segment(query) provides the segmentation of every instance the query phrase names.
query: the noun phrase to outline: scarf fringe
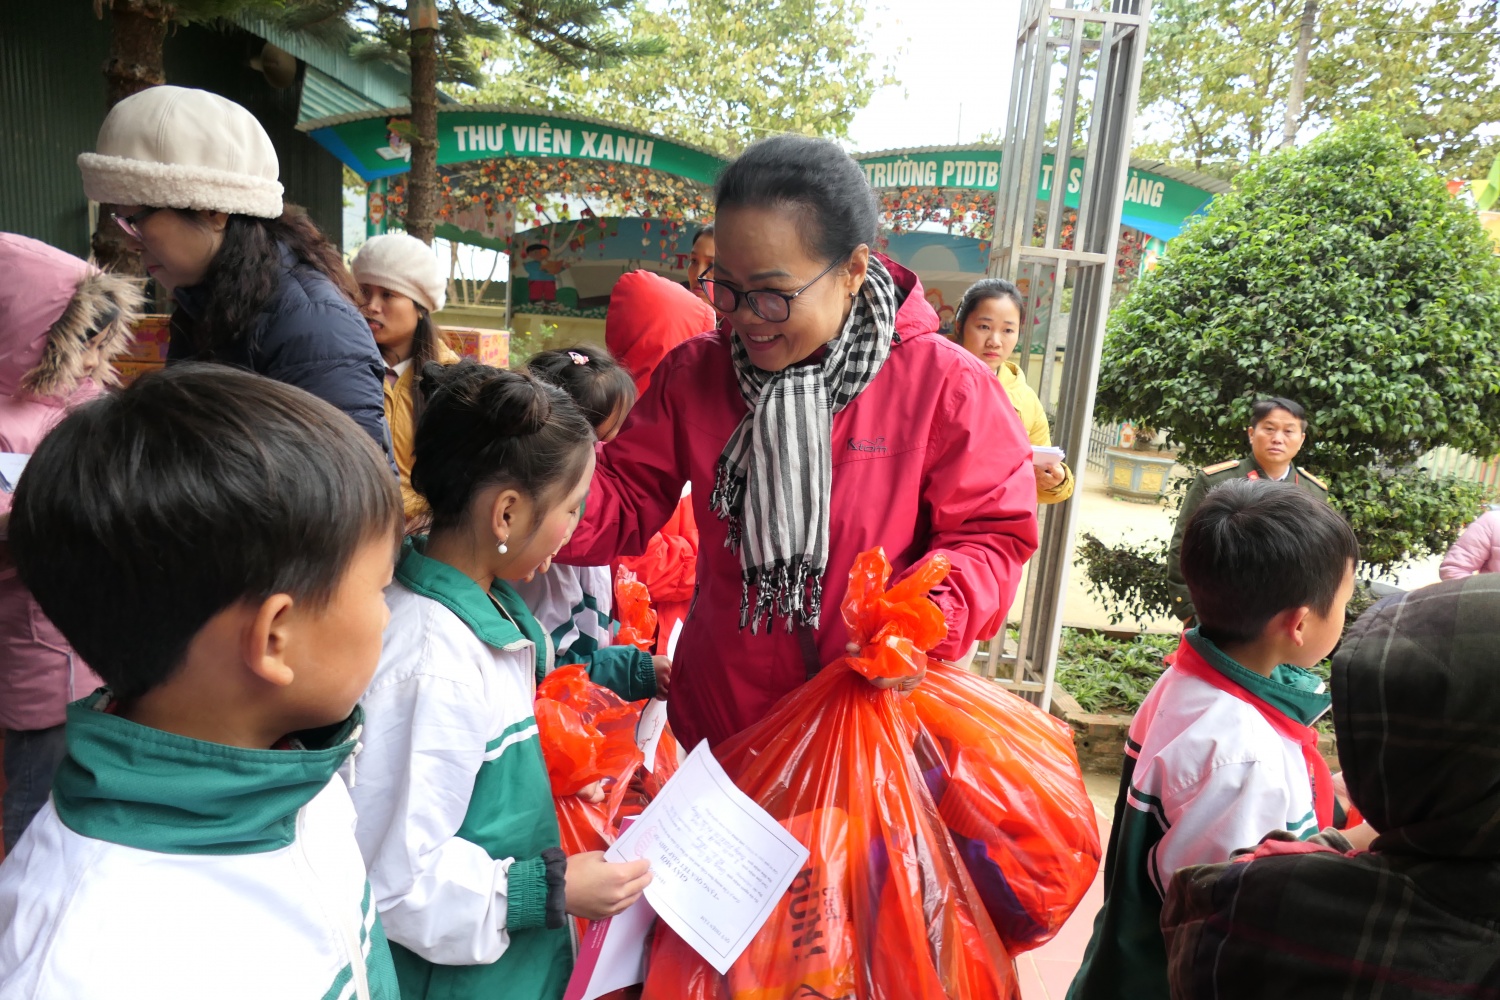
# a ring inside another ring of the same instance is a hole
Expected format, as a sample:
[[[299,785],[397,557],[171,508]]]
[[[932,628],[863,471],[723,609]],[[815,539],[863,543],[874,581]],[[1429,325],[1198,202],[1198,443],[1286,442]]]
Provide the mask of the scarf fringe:
[[[806,563],[799,560],[791,564],[779,562],[762,570],[745,570],[742,576],[742,594],[740,612],[740,628],[749,626],[753,635],[777,616],[783,619],[789,634],[797,623],[817,630],[820,625],[823,595],[823,582],[820,574]]]
[[[743,497],[746,486],[744,477],[736,474],[728,460],[721,456],[717,466],[715,483],[709,498],[709,507],[720,519],[725,521],[727,530],[726,547],[739,550],[743,536]],[[746,616],[742,606],[742,619]]]

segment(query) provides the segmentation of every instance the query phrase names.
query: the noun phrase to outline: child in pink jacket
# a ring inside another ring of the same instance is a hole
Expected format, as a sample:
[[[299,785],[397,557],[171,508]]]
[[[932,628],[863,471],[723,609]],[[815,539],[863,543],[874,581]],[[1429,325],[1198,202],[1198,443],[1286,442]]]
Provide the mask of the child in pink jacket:
[[[1478,573],[1500,573],[1500,511],[1489,511],[1474,521],[1455,542],[1443,559],[1439,571],[1441,580],[1452,580]]]
[[[94,397],[114,374],[108,362],[128,348],[142,299],[139,290],[128,280],[101,272],[76,257],[27,237],[0,232],[0,364],[0,452],[29,455],[69,409]],[[49,795],[53,773],[64,754],[63,725],[67,703],[90,693],[101,684],[41,611],[18,577],[4,540],[13,496],[0,484],[0,728],[4,728],[4,847],[8,854]]]

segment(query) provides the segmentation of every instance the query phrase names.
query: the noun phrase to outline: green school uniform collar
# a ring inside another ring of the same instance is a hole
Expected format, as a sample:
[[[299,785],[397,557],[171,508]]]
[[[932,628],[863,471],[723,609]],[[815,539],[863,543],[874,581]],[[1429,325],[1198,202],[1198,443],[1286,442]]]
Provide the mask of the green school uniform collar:
[[[1289,664],[1277,665],[1269,678],[1248,669],[1231,658],[1202,634],[1197,626],[1186,632],[1187,640],[1209,665],[1232,681],[1295,721],[1310,726],[1331,707],[1331,695],[1325,682],[1311,671]]]
[[[201,741],[140,725],[105,711],[114,696],[104,689],[67,707],[67,754],[53,781],[53,803],[61,821],[79,835],[148,851],[169,854],[226,855],[265,853],[289,846],[295,840],[297,812],[327,786],[356,745],[363,719],[360,707],[338,725],[299,735],[293,749],[248,749]]]
[[[548,642],[542,628],[517,592],[505,581],[495,580],[488,595],[470,578],[451,566],[425,555],[426,536],[406,539],[394,577],[409,590],[439,603],[450,610],[484,642],[498,649],[513,651],[529,641],[536,648],[538,677],[545,673]],[[498,601],[508,614],[502,614],[494,605]]]

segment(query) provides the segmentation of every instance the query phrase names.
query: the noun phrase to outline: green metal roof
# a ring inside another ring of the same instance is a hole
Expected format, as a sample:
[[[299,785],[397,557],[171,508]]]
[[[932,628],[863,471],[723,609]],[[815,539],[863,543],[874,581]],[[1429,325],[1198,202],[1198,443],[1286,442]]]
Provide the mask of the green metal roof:
[[[307,32],[296,32],[254,14],[242,13],[231,18],[240,27],[270,42],[304,62],[307,66],[299,122],[340,114],[409,103],[410,79],[407,73],[389,63],[356,60],[346,49]]]
[[[305,70],[298,118],[299,123],[331,116],[378,109],[381,105],[367,96],[343,84],[333,77],[309,64]]]

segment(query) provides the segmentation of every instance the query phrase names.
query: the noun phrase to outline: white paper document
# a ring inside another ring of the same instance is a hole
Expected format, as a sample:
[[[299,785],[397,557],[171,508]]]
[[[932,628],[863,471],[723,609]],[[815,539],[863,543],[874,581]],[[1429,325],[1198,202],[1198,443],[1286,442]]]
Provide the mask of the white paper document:
[[[1052,446],[1033,446],[1033,464],[1038,465],[1046,465],[1055,462],[1062,462],[1065,458],[1065,453],[1063,449]]]
[[[635,731],[635,740],[644,757],[644,767],[649,772],[654,772],[658,744],[667,725],[667,710],[665,700],[651,699],[643,709]]]
[[[650,859],[654,878],[644,893],[658,915],[720,973],[724,975],[762,927],[810,853],[773,818],[734,785],[711,754],[706,743],[701,741],[658,795],[606,853],[608,861]]]
[[[666,652],[666,656],[670,660],[675,658],[675,651],[684,627],[684,619],[679,619],[675,622],[669,637]]]
[[[646,973],[646,953],[647,937],[656,916],[649,902],[643,896],[629,908],[613,917],[590,924],[581,944],[577,961],[562,1000],[592,1000],[605,994],[644,982]]]
[[[7,492],[14,492],[30,456],[29,454],[12,453],[0,452],[0,488]]]

